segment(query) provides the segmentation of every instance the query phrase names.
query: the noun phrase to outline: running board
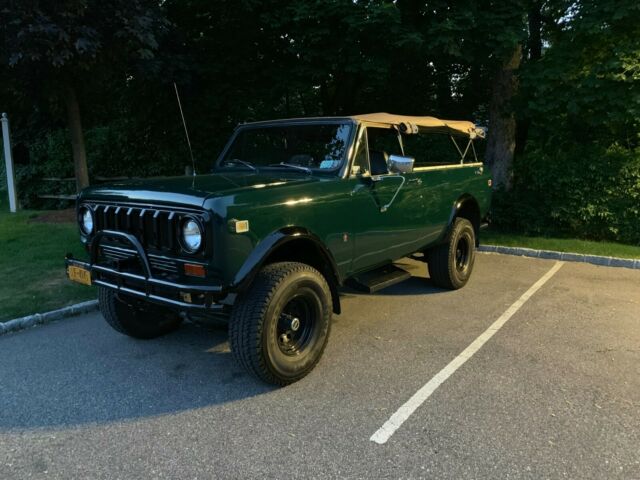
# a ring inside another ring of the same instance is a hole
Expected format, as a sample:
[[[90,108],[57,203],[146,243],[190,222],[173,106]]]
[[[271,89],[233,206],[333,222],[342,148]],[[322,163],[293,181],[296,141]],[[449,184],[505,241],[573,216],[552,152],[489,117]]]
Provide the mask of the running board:
[[[411,277],[411,274],[405,270],[391,264],[379,268],[371,271],[360,274],[348,280],[346,284],[357,290],[367,293],[373,293],[408,279]]]

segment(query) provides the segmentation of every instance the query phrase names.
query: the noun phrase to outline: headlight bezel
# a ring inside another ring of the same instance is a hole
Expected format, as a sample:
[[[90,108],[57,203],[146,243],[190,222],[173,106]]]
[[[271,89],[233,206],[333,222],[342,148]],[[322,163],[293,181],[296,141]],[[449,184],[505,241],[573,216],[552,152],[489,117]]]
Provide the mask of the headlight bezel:
[[[180,243],[184,251],[190,254],[195,254],[202,250],[204,246],[204,229],[201,221],[195,216],[188,215],[182,218],[180,229]],[[186,229],[187,225],[192,222],[196,226],[199,236],[199,243],[194,247],[190,246],[186,238]]]
[[[93,210],[87,205],[82,205],[78,210],[78,222],[81,233],[86,236],[90,235],[94,233],[95,227],[95,218]],[[90,228],[87,228],[86,221],[85,223],[87,213],[90,218]]]

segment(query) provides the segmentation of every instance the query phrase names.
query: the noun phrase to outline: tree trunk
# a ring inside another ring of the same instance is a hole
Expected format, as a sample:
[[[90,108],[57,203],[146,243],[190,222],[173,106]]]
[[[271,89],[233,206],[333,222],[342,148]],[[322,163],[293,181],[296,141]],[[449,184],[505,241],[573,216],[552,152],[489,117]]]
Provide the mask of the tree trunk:
[[[79,104],[74,88],[70,86],[66,89],[65,100],[72,146],[74,164],[74,168],[76,180],[76,188],[78,192],[89,185],[88,169],[86,158],[86,153],[82,128]]]
[[[512,105],[512,100],[517,92],[518,80],[516,72],[520,65],[522,53],[522,47],[519,43],[514,49],[510,57],[497,72],[492,85],[492,93],[489,110],[489,133],[487,143],[486,158],[492,172],[494,190],[501,187],[508,190],[512,187],[512,168],[516,139],[516,120]]]

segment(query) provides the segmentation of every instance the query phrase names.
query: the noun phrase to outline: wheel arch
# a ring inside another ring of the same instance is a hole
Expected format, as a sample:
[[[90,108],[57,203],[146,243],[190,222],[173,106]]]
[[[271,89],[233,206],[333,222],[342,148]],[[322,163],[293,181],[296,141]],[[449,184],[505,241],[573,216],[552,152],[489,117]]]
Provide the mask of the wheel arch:
[[[456,218],[464,218],[470,221],[474,229],[476,248],[479,244],[479,235],[481,220],[481,215],[479,203],[472,195],[465,193],[459,197],[453,205],[448,221],[447,232],[450,231]]]
[[[234,278],[234,284],[238,291],[242,292],[250,286],[258,272],[265,266],[271,263],[282,261],[295,261],[307,264],[318,270],[326,279],[331,291],[334,314],[339,314],[341,309],[338,291],[338,286],[342,283],[337,266],[332,254],[326,247],[319,237],[303,227],[286,227],[272,233],[262,240],[252,252]]]

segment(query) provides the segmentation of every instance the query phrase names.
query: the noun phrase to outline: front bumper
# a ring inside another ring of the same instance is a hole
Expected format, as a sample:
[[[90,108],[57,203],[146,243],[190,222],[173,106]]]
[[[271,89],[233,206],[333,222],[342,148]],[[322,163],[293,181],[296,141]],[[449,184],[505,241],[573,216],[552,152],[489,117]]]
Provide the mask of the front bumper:
[[[223,285],[205,285],[185,284],[154,277],[150,265],[149,260],[141,244],[135,236],[124,232],[108,230],[104,230],[96,233],[89,247],[90,260],[86,262],[74,258],[69,253],[65,258],[65,267],[74,266],[82,268],[90,272],[92,284],[103,287],[147,301],[181,310],[190,311],[208,312],[218,314],[227,314],[230,306],[219,302],[229,293]],[[130,265],[126,264],[105,265],[98,262],[100,242],[106,238],[117,239],[128,242],[136,251],[141,269],[140,273],[131,270]]]

